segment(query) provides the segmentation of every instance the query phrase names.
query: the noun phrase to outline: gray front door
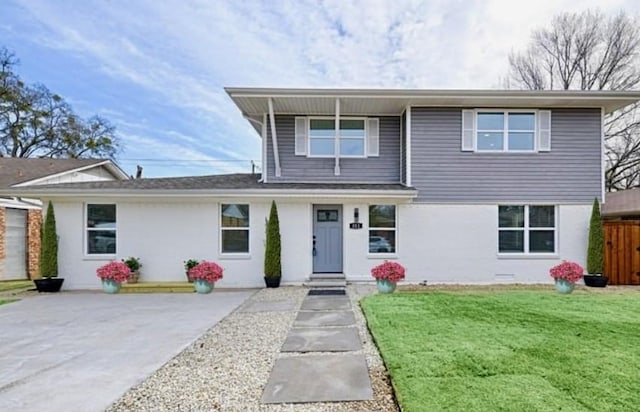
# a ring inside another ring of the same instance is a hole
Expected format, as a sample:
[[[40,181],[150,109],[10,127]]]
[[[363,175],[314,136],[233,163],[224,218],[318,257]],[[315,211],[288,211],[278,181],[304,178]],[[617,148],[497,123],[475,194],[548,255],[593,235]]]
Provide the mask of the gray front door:
[[[313,210],[313,220],[314,218],[313,235],[313,273],[341,273],[343,269],[342,264],[342,207],[339,205],[314,205]]]

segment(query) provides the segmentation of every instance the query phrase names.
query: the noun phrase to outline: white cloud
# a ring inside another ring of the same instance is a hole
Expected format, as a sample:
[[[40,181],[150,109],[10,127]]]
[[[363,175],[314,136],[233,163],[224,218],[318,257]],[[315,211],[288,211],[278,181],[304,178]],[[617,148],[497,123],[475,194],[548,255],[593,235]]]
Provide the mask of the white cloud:
[[[225,1],[137,0],[90,1],[70,3],[41,0],[26,0],[20,3],[27,15],[45,30],[23,34],[51,48],[86,58],[93,67],[125,85],[130,84],[156,97],[159,105],[186,113],[184,122],[162,135],[162,140],[146,141],[158,154],[172,155],[175,144],[194,145],[199,154],[207,153],[206,144],[214,146],[219,154],[233,158],[252,158],[259,152],[259,140],[223,91],[223,86],[346,87],[492,88],[506,71],[508,52],[525,47],[532,30],[546,25],[555,13],[598,7],[609,13],[624,9],[636,14],[640,9],[640,3],[632,0],[583,0],[577,6],[574,0],[519,1],[507,0],[437,0],[433,1],[393,0],[346,1],[342,0],[307,1],[289,0],[253,2]],[[147,108],[139,107],[136,118],[121,119],[125,122],[140,124],[147,117]],[[117,96],[123,100],[127,98],[126,86]]]

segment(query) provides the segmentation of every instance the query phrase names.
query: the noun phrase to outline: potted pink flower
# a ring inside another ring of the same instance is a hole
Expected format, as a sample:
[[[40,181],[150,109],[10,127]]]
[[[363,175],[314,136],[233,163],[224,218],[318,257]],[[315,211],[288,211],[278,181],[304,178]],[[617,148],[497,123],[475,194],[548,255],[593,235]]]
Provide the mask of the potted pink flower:
[[[97,269],[97,276],[101,279],[104,292],[111,294],[118,293],[122,283],[128,279],[131,273],[130,268],[125,263],[121,262],[113,261],[102,266]]]
[[[568,294],[572,292],[575,286],[575,283],[583,277],[584,271],[583,267],[577,263],[568,261],[563,261],[563,262],[555,266],[550,269],[550,274],[555,280],[556,288],[559,293]]]
[[[392,293],[395,289],[397,283],[405,278],[405,268],[397,262],[385,261],[383,263],[371,269],[372,276],[376,279],[378,291],[381,293]]]
[[[214,286],[215,282],[223,278],[223,268],[214,262],[203,261],[188,270],[188,278],[193,281],[196,292],[201,293],[210,293]]]

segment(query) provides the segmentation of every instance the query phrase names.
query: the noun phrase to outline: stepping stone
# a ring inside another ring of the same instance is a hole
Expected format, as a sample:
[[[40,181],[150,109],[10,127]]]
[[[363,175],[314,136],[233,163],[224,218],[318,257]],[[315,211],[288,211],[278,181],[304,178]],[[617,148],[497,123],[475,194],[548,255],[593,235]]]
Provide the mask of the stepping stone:
[[[329,312],[315,311],[300,311],[292,327],[304,327],[327,326],[347,326],[355,324],[355,318],[352,311],[333,311]]]
[[[353,327],[342,327],[338,328],[295,328],[291,329],[281,350],[283,352],[330,352],[353,351],[360,350],[362,347],[359,334],[357,328]]]
[[[244,313],[269,312],[290,311],[296,310],[296,302],[292,300],[276,300],[274,301],[251,301],[242,306],[238,311]]]
[[[367,400],[373,399],[373,393],[364,354],[352,355],[325,355],[299,356],[277,359],[262,396],[262,403],[288,403],[329,402]]]
[[[304,300],[300,309],[303,310],[351,310],[351,305],[350,301],[348,297],[336,296],[307,296]]]

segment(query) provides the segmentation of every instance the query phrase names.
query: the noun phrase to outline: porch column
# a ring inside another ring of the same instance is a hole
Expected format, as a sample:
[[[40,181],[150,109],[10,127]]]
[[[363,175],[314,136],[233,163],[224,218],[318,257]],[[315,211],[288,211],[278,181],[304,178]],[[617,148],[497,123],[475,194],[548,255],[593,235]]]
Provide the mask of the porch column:
[[[339,177],[340,173],[340,140],[340,100],[336,97],[335,108],[335,144],[334,148],[335,160],[334,175]]]
[[[275,177],[281,177],[281,169],[279,159],[279,155],[277,139],[276,130],[275,118],[273,106],[273,99],[270,97],[268,100],[269,119],[271,130],[272,144],[273,148],[275,168]]]

